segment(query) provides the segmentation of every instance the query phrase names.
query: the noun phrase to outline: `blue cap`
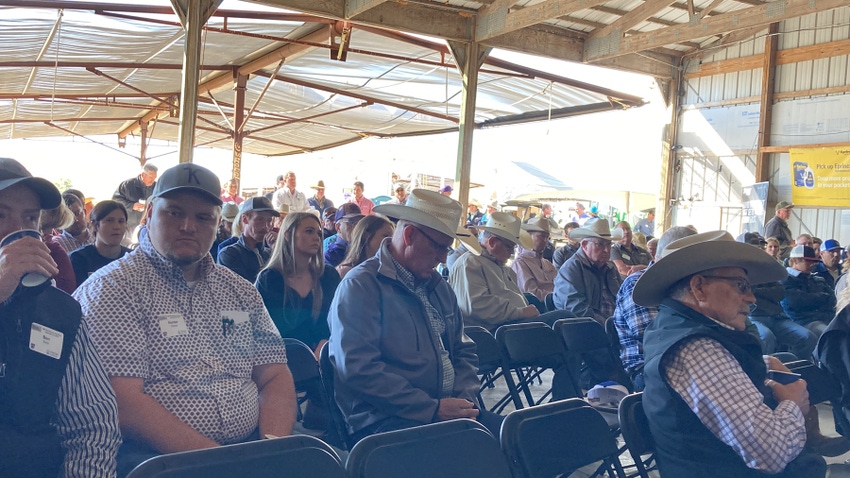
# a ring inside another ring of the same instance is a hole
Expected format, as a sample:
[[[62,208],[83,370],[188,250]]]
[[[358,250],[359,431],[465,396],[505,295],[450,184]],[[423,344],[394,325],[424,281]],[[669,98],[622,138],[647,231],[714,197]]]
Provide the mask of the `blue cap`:
[[[820,247],[820,251],[842,250],[844,249],[837,240],[832,239],[828,239],[822,243]]]

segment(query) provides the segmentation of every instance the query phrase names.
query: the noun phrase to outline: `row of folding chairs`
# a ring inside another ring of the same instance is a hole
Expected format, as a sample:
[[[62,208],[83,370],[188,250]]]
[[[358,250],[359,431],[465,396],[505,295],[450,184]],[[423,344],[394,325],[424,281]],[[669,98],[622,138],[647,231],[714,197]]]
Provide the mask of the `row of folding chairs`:
[[[622,367],[618,351],[614,347],[604,327],[591,318],[560,318],[551,328],[545,324],[536,322],[506,325],[497,328],[495,336],[482,327],[470,326],[465,328],[465,333],[476,343],[481,383],[479,398],[483,406],[497,413],[502,412],[509,403],[513,403],[515,409],[541,404],[552,394],[551,387],[538,398],[534,397],[531,387],[535,380],[539,381],[542,371],[553,370],[565,375],[568,382],[562,387],[570,397],[582,398],[582,387],[580,381],[581,361],[591,354],[608,358],[613,369],[615,381],[626,386],[629,391],[633,391],[631,381]],[[480,393],[500,379],[504,379],[509,392],[492,404],[486,405]]]
[[[498,441],[480,424],[472,420],[461,419],[368,436],[354,445],[344,466],[331,446],[312,436],[294,436],[161,456],[150,459],[132,471],[128,478],[213,478],[238,476],[244,478],[295,476],[302,478],[550,478],[569,475],[580,468],[600,462],[598,471],[611,477],[624,478],[625,474],[619,462],[616,441],[599,413],[580,399],[571,399],[516,411],[506,417]]]

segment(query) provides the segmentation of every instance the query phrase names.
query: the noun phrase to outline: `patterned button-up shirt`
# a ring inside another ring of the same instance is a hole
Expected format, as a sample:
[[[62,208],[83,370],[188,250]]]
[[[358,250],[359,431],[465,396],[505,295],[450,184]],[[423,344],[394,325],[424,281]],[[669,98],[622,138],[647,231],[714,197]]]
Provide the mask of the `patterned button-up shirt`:
[[[77,249],[89,244],[93,244],[95,239],[93,234],[89,234],[88,241],[84,242],[80,241],[67,232],[62,230],[62,233],[54,236],[54,240],[61,245],[65,252],[69,254]]]
[[[97,271],[73,295],[81,303],[92,337],[108,375],[143,378],[143,391],[198,432],[221,444],[240,442],[257,429],[259,416],[258,389],[252,378],[253,367],[273,363],[287,363],[283,341],[270,318],[256,289],[227,269],[214,264],[209,253],[202,261],[202,277],[191,287],[185,280],[181,269],[154,248],[145,232],[137,250]]]
[[[395,267],[398,278],[410,291],[416,295],[423,304],[432,330],[438,340],[434,341],[439,344],[443,372],[442,377],[442,397],[450,397],[454,388],[455,373],[450,356],[444,345],[443,341],[446,325],[436,308],[431,304],[428,296],[428,292],[425,282],[417,285],[413,274],[396,261],[392,256],[390,256]]]

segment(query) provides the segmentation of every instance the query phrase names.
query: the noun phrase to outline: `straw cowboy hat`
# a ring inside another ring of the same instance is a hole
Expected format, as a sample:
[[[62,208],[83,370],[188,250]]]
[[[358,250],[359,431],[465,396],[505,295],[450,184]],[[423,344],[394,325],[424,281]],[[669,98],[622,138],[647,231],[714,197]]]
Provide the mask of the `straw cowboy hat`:
[[[603,219],[590,219],[583,226],[572,230],[569,234],[569,238],[575,241],[579,241],[590,238],[597,238],[612,241],[619,241],[623,237],[621,229],[617,228],[612,232],[607,221]]]
[[[551,225],[548,219],[541,216],[537,216],[537,217],[530,219],[527,223],[522,225],[521,228],[529,233],[534,232],[542,232],[551,233]]]
[[[533,242],[530,236],[526,231],[522,230],[520,220],[515,216],[509,213],[501,212],[492,212],[488,218],[486,224],[476,227],[482,231],[486,231],[519,245],[524,249],[529,250],[533,250]]]
[[[460,235],[459,227],[464,208],[458,201],[434,191],[422,189],[414,189],[410,194],[405,204],[382,204],[373,208],[374,212],[400,220],[404,220],[430,228],[440,233],[465,243],[469,241],[470,233],[464,229]]]
[[[763,251],[748,244],[737,242],[727,231],[711,231],[683,238],[672,242],[664,248],[662,257],[644,272],[634,289],[633,298],[637,304],[647,307],[658,306],[665,297],[670,287],[680,280],[694,274],[707,270],[724,267],[739,267],[744,269],[750,284],[757,284],[782,280],[788,275],[784,267]]]
[[[315,189],[325,189],[325,185],[323,181],[324,180],[320,180],[315,184],[310,186],[310,188]]]

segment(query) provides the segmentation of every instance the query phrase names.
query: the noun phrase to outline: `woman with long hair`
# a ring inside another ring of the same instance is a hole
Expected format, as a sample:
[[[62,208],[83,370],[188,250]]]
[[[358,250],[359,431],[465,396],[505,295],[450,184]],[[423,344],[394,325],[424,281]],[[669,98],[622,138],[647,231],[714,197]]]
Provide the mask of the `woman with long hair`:
[[[56,264],[59,271],[53,278],[57,288],[69,294],[73,293],[76,288],[76,283],[74,271],[68,253],[55,238],[59,231],[71,226],[75,220],[73,212],[62,202],[58,208],[42,211],[39,221],[39,227],[43,241],[50,251],[50,255]]]
[[[780,245],[778,239],[775,237],[768,237],[765,241],[765,251],[772,257],[780,263],[784,261],[779,257],[780,250]]]
[[[340,277],[344,277],[348,271],[376,254],[384,238],[393,236],[394,226],[390,221],[382,216],[376,215],[371,215],[365,217],[360,220],[352,233],[352,239],[348,247],[346,256],[336,269]]]
[[[98,203],[91,211],[90,219],[95,237],[95,243],[83,247],[71,253],[70,257],[78,286],[97,270],[132,251],[121,244],[126,232],[128,215],[126,209],[121,203],[111,200],[105,200]]]
[[[322,247],[322,227],[317,217],[310,213],[290,213],[285,218],[268,263],[258,276],[255,284],[281,336],[300,340],[309,346],[317,356],[330,334],[327,318],[329,308],[340,279],[336,271],[324,263]]]

